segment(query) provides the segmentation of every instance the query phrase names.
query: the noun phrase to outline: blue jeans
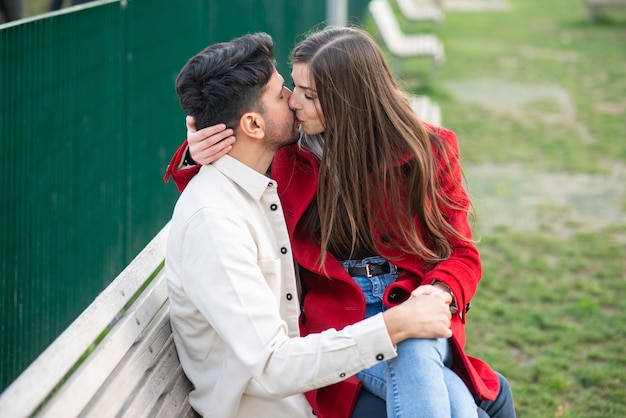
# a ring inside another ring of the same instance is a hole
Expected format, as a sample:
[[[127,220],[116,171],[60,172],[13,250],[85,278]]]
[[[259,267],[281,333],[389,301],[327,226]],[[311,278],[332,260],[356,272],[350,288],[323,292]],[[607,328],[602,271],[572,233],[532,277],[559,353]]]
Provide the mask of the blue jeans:
[[[477,400],[479,418],[516,418],[513,395],[509,384],[504,376],[496,372],[500,382],[500,389],[496,399],[493,401],[485,401]],[[362,390],[351,418],[387,418],[386,406],[385,401],[366,390]]]
[[[398,357],[375,365],[358,373],[357,377],[362,381],[365,389],[382,399],[386,400],[388,418],[415,417],[477,418],[477,407],[473,397],[469,390],[459,377],[450,368],[452,364],[452,357],[448,339],[409,339],[397,344]],[[382,297],[386,287],[395,281],[397,275],[393,268],[390,273],[382,274],[374,277],[352,276],[364,293],[366,304],[365,318],[386,310],[382,301]],[[387,263],[382,257],[370,257],[362,260],[349,260],[342,262],[344,267],[364,267],[366,263],[375,264]]]

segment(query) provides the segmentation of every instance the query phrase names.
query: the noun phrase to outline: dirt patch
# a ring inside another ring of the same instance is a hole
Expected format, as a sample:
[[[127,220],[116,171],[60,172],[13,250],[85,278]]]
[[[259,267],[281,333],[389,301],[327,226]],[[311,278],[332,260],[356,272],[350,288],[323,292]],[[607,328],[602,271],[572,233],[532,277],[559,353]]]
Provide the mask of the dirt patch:
[[[597,175],[554,173],[532,171],[517,165],[482,165],[478,166],[466,165],[464,168],[468,184],[468,189],[477,213],[477,229],[482,234],[488,233],[495,228],[502,227],[524,231],[541,229],[565,238],[576,232],[593,231],[609,226],[626,225],[626,214],[623,209],[626,198],[626,166],[616,166],[609,175]]]
[[[572,127],[578,134],[582,141],[592,142],[593,138],[587,127],[577,119],[575,105],[568,92],[559,86],[548,84],[525,85],[515,84],[500,80],[487,79],[479,80],[463,80],[446,83],[445,87],[461,102],[479,105],[497,114],[504,114],[515,117],[522,121],[528,120],[530,114],[533,119],[551,125]],[[549,105],[550,111],[544,111]]]
[[[477,213],[477,229],[482,234],[490,232],[495,228],[502,227],[524,231],[540,230],[566,237],[576,232],[597,230],[609,226],[626,225],[626,166],[616,165],[608,175],[569,174],[565,173],[541,172],[515,164],[504,165],[486,165],[476,166],[468,165],[464,167],[469,191]],[[480,106],[497,114],[504,114],[524,120],[529,114],[547,124],[575,127],[582,141],[592,141],[593,139],[586,126],[578,121],[575,106],[567,91],[556,85],[520,85],[498,80],[484,80],[453,81],[445,86],[461,102]]]

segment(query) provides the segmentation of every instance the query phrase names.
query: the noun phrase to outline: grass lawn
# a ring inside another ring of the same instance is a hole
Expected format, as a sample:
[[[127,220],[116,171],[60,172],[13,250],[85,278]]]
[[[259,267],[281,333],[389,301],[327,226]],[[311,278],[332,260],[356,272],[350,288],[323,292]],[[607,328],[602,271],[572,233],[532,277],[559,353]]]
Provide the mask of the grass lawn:
[[[484,276],[468,316],[468,352],[482,358],[508,377],[513,389],[519,417],[626,417],[626,110],[626,13],[610,11],[600,23],[589,24],[583,0],[509,0],[507,11],[446,12],[445,21],[438,26],[399,19],[405,33],[435,30],[444,42],[447,59],[441,70],[433,71],[427,58],[388,58],[406,88],[433,98],[442,107],[443,125],[458,133],[468,186],[478,215],[475,227],[484,264]],[[376,36],[376,28],[368,21],[366,25]]]

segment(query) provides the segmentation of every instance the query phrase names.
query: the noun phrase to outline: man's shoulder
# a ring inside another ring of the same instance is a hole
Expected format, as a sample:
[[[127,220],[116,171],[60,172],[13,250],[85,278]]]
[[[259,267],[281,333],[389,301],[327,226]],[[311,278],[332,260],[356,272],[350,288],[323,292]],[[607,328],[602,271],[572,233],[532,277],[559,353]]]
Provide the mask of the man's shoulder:
[[[223,174],[209,165],[202,167],[198,173],[189,183],[177,200],[175,210],[175,216],[177,212],[190,214],[204,208],[205,209],[217,208],[228,204],[228,199],[224,199],[233,191],[230,189],[231,185]]]

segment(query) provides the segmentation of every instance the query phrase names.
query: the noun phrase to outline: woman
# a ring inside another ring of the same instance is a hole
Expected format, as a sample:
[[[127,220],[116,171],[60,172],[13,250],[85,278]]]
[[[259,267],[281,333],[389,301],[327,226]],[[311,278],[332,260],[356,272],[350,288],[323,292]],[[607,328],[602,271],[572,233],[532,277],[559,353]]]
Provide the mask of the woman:
[[[294,89],[289,101],[303,132],[300,144],[284,148],[277,153],[272,166],[272,176],[278,183],[295,260],[298,264],[303,287],[301,329],[303,335],[331,328],[339,329],[401,302],[418,286],[429,284],[452,294],[454,302],[452,326],[453,337],[448,340],[408,340],[398,345],[398,357],[367,370],[346,381],[308,393],[308,399],[317,410],[325,411],[355,400],[361,386],[386,401],[388,416],[431,416],[476,417],[473,395],[480,399],[494,400],[499,391],[499,378],[486,363],[466,355],[464,325],[469,304],[481,275],[480,259],[471,237],[471,229],[467,219],[470,203],[463,188],[458,146],[454,132],[424,125],[413,113],[406,96],[401,92],[377,45],[365,32],[352,28],[329,28],[308,37],[294,49],[292,56]],[[173,174],[178,187],[182,189],[194,171],[185,170]],[[213,161],[192,153],[193,159],[204,163]],[[176,158],[169,167],[178,167]]]

